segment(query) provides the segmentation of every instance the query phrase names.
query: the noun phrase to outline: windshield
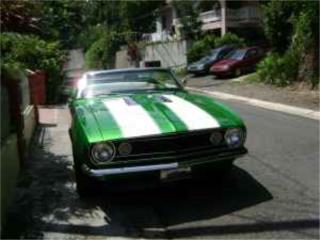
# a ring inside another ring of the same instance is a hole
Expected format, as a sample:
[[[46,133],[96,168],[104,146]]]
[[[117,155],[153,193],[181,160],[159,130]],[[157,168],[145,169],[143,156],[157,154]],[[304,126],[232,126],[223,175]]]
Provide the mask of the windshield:
[[[217,58],[218,51],[214,50],[213,50],[210,55],[206,56],[199,60],[199,63],[202,63],[200,64],[204,63],[214,60]]]
[[[106,73],[99,78],[95,78],[85,87],[78,92],[78,97],[83,97],[87,98],[91,97],[95,97],[100,95],[104,95],[120,93],[130,93],[142,91],[151,92],[149,91],[170,90],[177,90],[181,88],[181,87],[170,71],[164,70],[148,70],[144,71],[136,71],[118,72]]]
[[[231,52],[224,58],[229,59],[239,60],[243,59],[244,56],[246,52],[245,50],[235,50]]]

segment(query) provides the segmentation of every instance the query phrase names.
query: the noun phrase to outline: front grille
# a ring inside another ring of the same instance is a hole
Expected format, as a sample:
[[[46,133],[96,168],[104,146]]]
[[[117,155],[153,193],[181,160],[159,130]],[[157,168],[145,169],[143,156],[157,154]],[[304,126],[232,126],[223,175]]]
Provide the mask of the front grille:
[[[156,137],[140,138],[135,139],[127,141],[132,145],[132,153],[128,156],[121,156],[118,152],[113,162],[122,161],[126,161],[144,159],[148,158],[151,159],[158,158],[162,157],[187,156],[201,152],[207,152],[208,150],[212,150],[227,147],[223,140],[220,145],[214,147],[210,141],[210,137],[213,131],[204,130],[206,131],[200,131],[183,133],[166,135]],[[116,150],[121,142],[115,142]],[[219,130],[223,137],[224,135],[224,130]]]

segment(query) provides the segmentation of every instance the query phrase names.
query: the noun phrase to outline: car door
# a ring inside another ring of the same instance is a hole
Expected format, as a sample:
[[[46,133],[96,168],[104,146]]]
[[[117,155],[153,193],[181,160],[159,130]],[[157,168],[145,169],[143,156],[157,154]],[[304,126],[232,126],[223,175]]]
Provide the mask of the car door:
[[[243,58],[240,63],[240,67],[242,72],[247,72],[249,67],[251,64],[251,51],[249,50],[247,50],[243,57]]]
[[[256,64],[258,60],[257,57],[257,53],[258,55],[257,49],[249,49],[246,54],[244,58],[243,69],[246,73],[247,72],[254,70]]]
[[[262,54],[259,48],[254,48],[256,49],[252,49],[251,58],[251,65],[249,69],[250,71],[254,71],[256,67],[256,66],[261,59]]]

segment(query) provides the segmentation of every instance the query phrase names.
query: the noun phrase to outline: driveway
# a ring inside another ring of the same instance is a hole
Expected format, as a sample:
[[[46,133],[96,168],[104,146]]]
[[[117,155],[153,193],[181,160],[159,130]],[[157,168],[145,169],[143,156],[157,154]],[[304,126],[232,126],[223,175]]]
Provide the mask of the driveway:
[[[12,238],[79,239],[114,239],[137,238],[174,239],[200,238],[247,239],[319,239],[319,233],[319,122],[232,102],[226,103],[242,115],[248,127],[248,140],[246,145],[250,152],[246,157],[237,160],[229,177],[220,183],[213,178],[205,182],[188,181],[169,185],[164,188],[129,191],[119,190],[107,195],[102,191],[88,200],[80,200],[75,191],[72,169],[72,158],[71,147],[67,132],[70,119],[68,111],[64,106],[56,107],[45,111],[47,116],[50,112],[56,118],[53,122],[45,118],[35,137],[32,154],[27,163],[27,167],[20,180],[15,200],[5,230],[5,237]]]
[[[306,82],[302,82],[285,87],[278,87],[254,81],[248,81],[247,78],[254,78],[255,73],[252,74],[244,75],[237,78],[225,79],[216,79],[213,75],[199,76],[195,77],[190,75],[187,86],[201,90],[220,92],[249,98],[278,103],[319,111],[319,89],[310,90],[310,86]]]

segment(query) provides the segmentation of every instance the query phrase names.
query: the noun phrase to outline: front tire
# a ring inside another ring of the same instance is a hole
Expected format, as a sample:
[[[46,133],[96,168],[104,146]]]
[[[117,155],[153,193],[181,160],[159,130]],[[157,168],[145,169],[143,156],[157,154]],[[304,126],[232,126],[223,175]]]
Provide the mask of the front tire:
[[[235,77],[239,77],[242,73],[242,70],[239,68],[238,68],[234,70],[234,75]]]
[[[82,172],[81,168],[77,167],[74,168],[76,185],[76,190],[80,198],[86,198],[90,196],[94,193],[93,190],[94,184],[92,180]]]

